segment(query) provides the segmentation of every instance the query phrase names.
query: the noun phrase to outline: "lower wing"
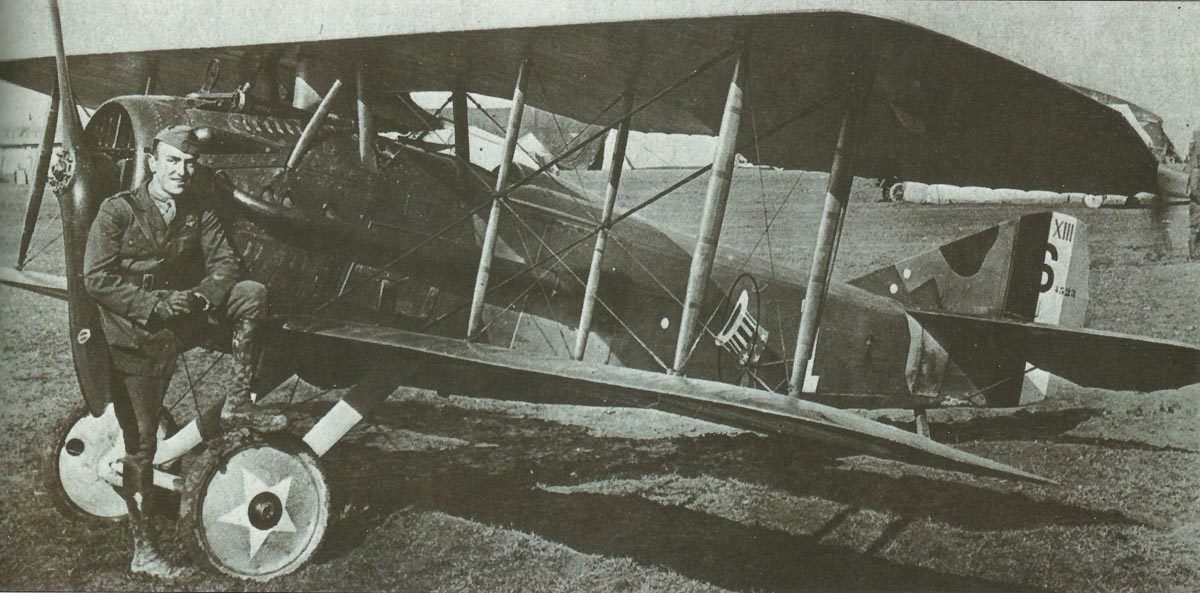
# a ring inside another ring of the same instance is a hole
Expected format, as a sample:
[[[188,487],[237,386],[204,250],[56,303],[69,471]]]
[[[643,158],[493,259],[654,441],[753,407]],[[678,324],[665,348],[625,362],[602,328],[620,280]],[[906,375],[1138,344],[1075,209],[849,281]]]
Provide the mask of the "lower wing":
[[[438,389],[464,394],[538,401],[589,401],[594,404],[648,407],[745,429],[794,437],[855,452],[973,474],[1043,482],[1050,481],[1030,473],[938,443],[916,434],[864,418],[857,414],[781,394],[716,382],[627,368],[533,355],[504,348],[369,324],[298,316],[287,321],[284,330],[372,348],[379,364],[411,364],[419,367],[410,380],[413,386]]]
[[[63,300],[67,300],[67,286],[65,277],[30,271],[19,270],[11,268],[0,268],[0,285],[6,285]]]

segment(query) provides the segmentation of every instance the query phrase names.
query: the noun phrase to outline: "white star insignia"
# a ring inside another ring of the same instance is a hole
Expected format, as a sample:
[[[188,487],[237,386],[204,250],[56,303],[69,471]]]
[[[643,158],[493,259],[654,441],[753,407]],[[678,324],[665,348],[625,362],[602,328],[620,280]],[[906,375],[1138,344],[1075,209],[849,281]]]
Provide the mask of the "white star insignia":
[[[244,501],[217,519],[221,522],[246,528],[249,533],[250,556],[252,560],[270,534],[275,532],[296,533],[296,528],[287,509],[287,502],[292,478],[288,477],[268,488],[259,478],[247,469],[242,467]],[[250,504],[255,497],[264,492],[273,493],[281,502],[281,516],[275,525],[267,529],[259,529],[250,522]]]

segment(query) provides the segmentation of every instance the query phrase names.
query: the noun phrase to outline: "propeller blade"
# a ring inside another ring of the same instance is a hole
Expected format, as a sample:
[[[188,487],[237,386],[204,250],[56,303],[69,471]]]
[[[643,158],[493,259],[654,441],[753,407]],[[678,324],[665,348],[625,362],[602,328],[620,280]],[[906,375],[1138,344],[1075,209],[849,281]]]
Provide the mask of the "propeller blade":
[[[110,399],[111,373],[109,353],[98,306],[86,291],[83,281],[83,264],[89,229],[102,200],[118,191],[115,170],[87,148],[69,78],[58,4],[57,0],[49,0],[56,51],[56,64],[60,103],[59,112],[60,136],[65,150],[55,166],[53,186],[60,205],[63,235],[69,321],[73,362],[82,395],[92,415],[99,416]]]
[[[60,103],[60,136],[65,150],[71,151],[84,145],[83,129],[70,83],[63,36],[59,6],[57,0],[49,0],[53,32],[55,41],[55,57]]]

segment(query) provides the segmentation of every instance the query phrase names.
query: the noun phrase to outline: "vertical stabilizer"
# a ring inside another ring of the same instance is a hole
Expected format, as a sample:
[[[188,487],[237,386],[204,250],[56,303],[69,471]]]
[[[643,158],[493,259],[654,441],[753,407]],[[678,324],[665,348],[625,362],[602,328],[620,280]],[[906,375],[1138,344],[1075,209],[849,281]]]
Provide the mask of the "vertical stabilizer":
[[[1056,212],[1052,214],[1046,234],[1043,261],[1040,267],[1040,278],[1033,322],[1070,327],[1080,327],[1084,325],[1088,298],[1088,249],[1086,239],[1086,226],[1071,216]],[[1024,405],[1040,401],[1050,396],[1064,381],[1026,362],[1026,372],[1021,389],[1019,404]]]

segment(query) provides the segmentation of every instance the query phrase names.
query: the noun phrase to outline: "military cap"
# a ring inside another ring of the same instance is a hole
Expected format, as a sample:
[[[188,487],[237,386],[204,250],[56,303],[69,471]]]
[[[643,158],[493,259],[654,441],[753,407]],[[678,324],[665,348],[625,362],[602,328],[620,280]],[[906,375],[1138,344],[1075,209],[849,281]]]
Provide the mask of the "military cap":
[[[180,124],[167,127],[160,131],[154,138],[154,147],[159,142],[163,142],[188,154],[197,155],[201,153],[203,144],[203,140],[197,132],[198,130],[190,126]]]

